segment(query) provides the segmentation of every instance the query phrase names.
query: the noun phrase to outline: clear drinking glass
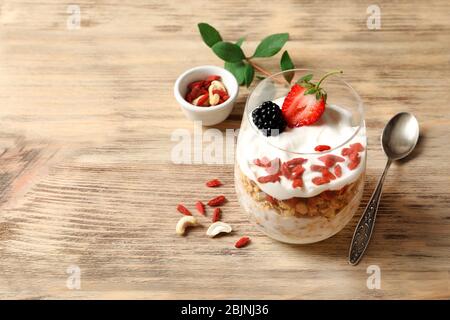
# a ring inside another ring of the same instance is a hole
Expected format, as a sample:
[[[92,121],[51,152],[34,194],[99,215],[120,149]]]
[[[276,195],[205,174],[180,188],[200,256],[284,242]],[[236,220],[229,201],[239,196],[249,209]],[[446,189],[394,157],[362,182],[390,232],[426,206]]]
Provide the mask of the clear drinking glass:
[[[367,143],[362,101],[354,89],[339,76],[328,77],[322,86],[327,92],[326,110],[319,121],[310,128],[298,128],[298,134],[290,129],[275,137],[267,137],[253,124],[252,111],[266,101],[275,101],[281,107],[283,98],[288,94],[292,85],[300,78],[308,74],[313,74],[313,83],[325,73],[317,70],[297,69],[276,74],[261,81],[250,94],[247,100],[237,143],[235,167],[235,187],[240,204],[251,220],[267,235],[282,242],[300,244],[317,242],[329,238],[341,230],[350,221],[358,207],[363,193]],[[284,163],[293,163],[302,157],[304,171],[302,175],[303,186],[294,188],[291,180],[281,174],[278,182],[261,183],[257,180],[262,176],[279,172]],[[323,160],[326,155],[337,155],[340,160],[327,169],[336,177],[328,183],[317,185],[311,181],[323,173],[312,170],[313,166],[324,166]],[[322,136],[333,136],[331,150],[317,152],[310,146],[323,143]],[[270,160],[269,169],[255,164],[258,159]],[[287,74],[294,77],[290,85],[284,78]],[[310,130],[307,138],[302,138],[302,130]],[[346,124],[344,132],[340,128],[342,124]],[[341,130],[335,135],[330,130]],[[342,173],[338,176],[337,165]]]

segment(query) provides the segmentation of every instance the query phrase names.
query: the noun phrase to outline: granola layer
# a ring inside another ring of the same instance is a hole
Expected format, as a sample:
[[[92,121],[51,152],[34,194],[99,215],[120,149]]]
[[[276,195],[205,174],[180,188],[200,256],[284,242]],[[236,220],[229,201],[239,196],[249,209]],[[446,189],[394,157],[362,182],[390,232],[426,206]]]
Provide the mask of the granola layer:
[[[355,196],[359,189],[359,187],[363,180],[363,175],[356,181],[345,186],[339,190],[327,190],[314,197],[306,198],[295,197],[287,200],[278,200],[263,192],[256,183],[251,180],[237,168],[244,190],[263,208],[275,210],[279,215],[284,216],[310,217],[321,216],[329,219],[335,217]]]
[[[260,190],[258,186],[245,176],[236,164],[235,171],[236,191],[240,203],[247,213],[250,219],[262,232],[279,241],[295,244],[304,244],[317,242],[329,238],[344,228],[352,218],[357,210],[363,193],[364,179],[363,174],[354,182],[337,191],[325,192],[310,198],[293,198],[286,200],[278,200],[273,198]]]

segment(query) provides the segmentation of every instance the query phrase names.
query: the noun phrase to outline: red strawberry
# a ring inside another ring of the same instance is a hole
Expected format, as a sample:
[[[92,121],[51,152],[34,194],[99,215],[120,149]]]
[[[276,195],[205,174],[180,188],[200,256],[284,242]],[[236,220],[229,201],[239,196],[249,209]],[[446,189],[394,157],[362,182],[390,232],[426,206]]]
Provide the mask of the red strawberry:
[[[282,112],[289,127],[298,127],[306,125],[310,125],[318,121],[324,112],[326,103],[327,95],[324,89],[320,87],[321,83],[328,77],[338,73],[342,73],[342,71],[334,71],[326,74],[316,83],[310,82],[314,75],[310,74],[306,75],[299,79],[285,98],[282,108]]]
[[[295,84],[285,99],[282,108],[282,112],[289,127],[299,127],[305,125],[310,125],[318,121],[325,110],[325,101],[323,95],[318,101],[314,94],[303,95],[306,89],[298,84]]]

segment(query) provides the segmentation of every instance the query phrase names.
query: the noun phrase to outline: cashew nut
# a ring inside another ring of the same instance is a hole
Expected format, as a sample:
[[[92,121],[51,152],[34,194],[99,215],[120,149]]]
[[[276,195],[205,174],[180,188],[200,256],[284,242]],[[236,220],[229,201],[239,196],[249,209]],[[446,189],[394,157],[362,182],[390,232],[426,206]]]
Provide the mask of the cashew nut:
[[[219,102],[220,98],[219,94],[211,94],[213,95],[209,95],[209,104],[212,106],[217,105]]]
[[[191,216],[185,216],[181,218],[180,219],[176,226],[176,233],[179,235],[184,235],[185,232],[187,227],[195,226],[198,225],[197,219],[195,217]]]
[[[229,233],[232,231],[232,227],[229,224],[219,221],[212,224],[211,224],[206,233],[208,237],[214,237],[219,234],[222,233]]]
[[[212,81],[208,89],[209,94],[210,96],[213,95],[213,91],[215,90],[219,90],[222,91],[227,92],[225,87],[222,82],[215,80],[213,81]]]

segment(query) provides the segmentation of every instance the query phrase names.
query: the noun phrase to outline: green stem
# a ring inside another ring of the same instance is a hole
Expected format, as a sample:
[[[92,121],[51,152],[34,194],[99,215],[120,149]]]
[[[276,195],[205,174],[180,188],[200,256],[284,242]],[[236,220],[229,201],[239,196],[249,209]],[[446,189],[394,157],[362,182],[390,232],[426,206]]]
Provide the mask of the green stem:
[[[343,72],[342,70],[338,70],[336,71],[332,71],[325,74],[319,81],[316,85],[315,88],[317,89],[319,88],[321,83],[328,77],[335,74],[342,74]]]
[[[248,62],[247,63],[251,65],[254,69],[267,77],[273,76],[272,75],[270,72],[254,62],[254,61],[247,57],[244,59]],[[272,80],[278,83],[283,84],[285,83],[281,80],[276,78]]]
[[[267,76],[271,76],[271,73],[251,60],[251,59],[246,57],[245,59],[249,64],[253,66],[253,68],[260,72],[261,73]]]

